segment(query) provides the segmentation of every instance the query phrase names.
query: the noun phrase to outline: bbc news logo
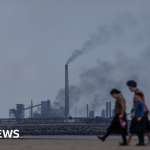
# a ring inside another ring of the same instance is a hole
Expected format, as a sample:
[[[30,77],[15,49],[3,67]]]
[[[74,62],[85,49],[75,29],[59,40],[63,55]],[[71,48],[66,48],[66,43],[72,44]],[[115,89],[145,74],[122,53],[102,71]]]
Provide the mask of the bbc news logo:
[[[0,130],[0,138],[19,138],[19,130]]]

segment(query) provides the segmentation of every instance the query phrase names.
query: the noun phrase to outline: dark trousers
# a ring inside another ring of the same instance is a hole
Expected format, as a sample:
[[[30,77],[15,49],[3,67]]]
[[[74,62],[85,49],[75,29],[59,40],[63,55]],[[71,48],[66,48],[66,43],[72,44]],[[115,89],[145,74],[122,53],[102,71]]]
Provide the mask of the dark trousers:
[[[143,132],[137,132],[138,137],[139,139],[139,143],[144,143],[144,137]]]
[[[126,136],[126,134],[124,133],[121,134],[123,141],[123,143],[127,143]],[[108,131],[103,137],[104,141],[111,133],[111,131]]]

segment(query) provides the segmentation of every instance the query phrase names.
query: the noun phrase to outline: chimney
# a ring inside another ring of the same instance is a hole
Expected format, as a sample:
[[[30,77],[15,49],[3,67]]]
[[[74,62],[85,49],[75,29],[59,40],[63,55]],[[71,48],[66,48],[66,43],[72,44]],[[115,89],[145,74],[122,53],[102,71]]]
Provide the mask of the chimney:
[[[88,117],[88,103],[87,105],[87,119]]]
[[[33,103],[31,99],[31,118],[33,118]]]
[[[69,116],[69,93],[68,80],[68,66],[66,63],[65,68],[65,116]]]

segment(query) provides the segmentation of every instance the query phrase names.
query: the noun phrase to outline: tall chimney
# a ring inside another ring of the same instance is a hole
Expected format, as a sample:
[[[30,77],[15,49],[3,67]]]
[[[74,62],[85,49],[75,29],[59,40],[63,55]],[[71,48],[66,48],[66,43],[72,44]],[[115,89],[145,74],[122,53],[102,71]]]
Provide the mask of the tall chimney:
[[[31,118],[33,118],[33,103],[31,99]]]
[[[68,66],[66,63],[65,68],[65,116],[69,116],[69,93],[68,80]]]
[[[87,119],[88,117],[88,103],[87,105]]]

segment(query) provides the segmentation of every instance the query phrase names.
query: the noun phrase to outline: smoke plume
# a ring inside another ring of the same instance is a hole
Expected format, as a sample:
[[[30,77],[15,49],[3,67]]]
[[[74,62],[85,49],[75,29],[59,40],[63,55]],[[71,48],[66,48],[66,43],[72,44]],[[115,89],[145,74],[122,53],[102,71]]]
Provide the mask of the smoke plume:
[[[89,36],[89,40],[84,43],[80,49],[78,49],[74,50],[72,54],[68,60],[66,64],[68,64],[74,61],[80,56],[84,54],[86,53],[84,52],[90,51],[109,42],[112,37],[112,34],[114,37],[114,35],[116,36],[123,33],[128,27],[133,27],[137,25],[135,18],[133,18],[130,14],[126,14],[126,13],[116,18],[116,20],[114,22],[108,25],[100,25],[98,28],[97,33],[93,34]]]
[[[104,44],[109,41],[111,34],[111,32],[110,32],[108,27],[104,26],[100,26],[97,34],[94,34],[90,36],[90,40],[86,41],[83,45],[81,49],[77,49],[74,51],[73,52],[70,58],[68,59],[67,64],[71,63],[73,61],[77,58],[82,55],[87,51],[89,51],[95,48],[100,45]]]
[[[69,100],[70,98],[69,105],[71,109],[75,104],[76,103],[79,101],[82,94],[82,92],[80,88],[74,85],[70,85],[69,88]],[[60,89],[57,94],[56,98],[53,105],[55,106],[53,107],[63,107],[64,106],[65,98],[65,89]]]

